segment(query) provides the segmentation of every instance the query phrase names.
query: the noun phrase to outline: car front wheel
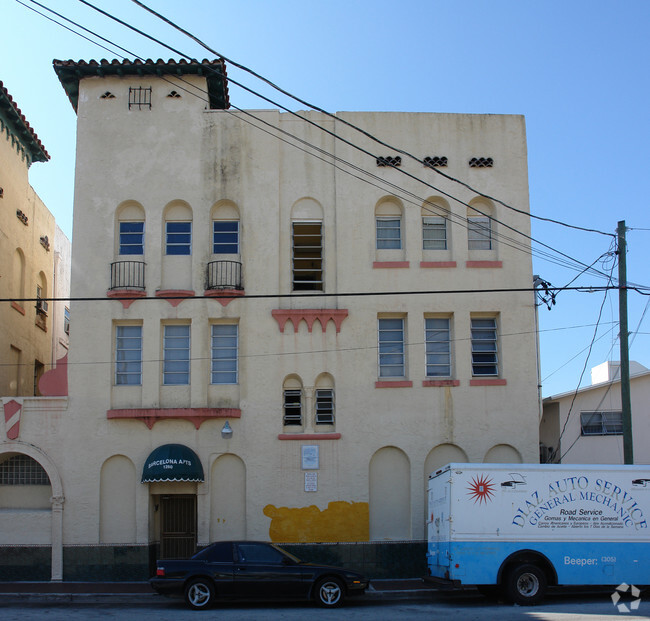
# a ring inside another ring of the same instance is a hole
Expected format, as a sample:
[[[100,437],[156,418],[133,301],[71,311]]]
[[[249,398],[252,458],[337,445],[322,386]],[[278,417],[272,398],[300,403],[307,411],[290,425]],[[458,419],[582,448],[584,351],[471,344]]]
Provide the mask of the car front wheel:
[[[205,578],[197,578],[190,581],[185,588],[185,600],[189,607],[195,610],[200,610],[209,608],[214,603],[215,594],[214,587],[210,580]]]
[[[315,597],[317,604],[322,607],[329,608],[334,608],[342,605],[344,597],[344,587],[340,580],[336,578],[326,578],[321,580],[316,584]]]

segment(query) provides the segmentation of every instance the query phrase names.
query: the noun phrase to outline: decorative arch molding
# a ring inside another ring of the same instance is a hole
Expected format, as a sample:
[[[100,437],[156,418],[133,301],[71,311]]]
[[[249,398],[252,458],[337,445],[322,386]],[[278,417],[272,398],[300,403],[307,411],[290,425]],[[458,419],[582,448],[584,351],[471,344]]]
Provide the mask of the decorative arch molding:
[[[512,445],[503,443],[504,444],[497,444],[491,447],[486,453],[483,459],[483,463],[523,463],[523,459],[520,452],[514,447]]]
[[[140,202],[133,200],[126,200],[118,205],[115,211],[115,217],[116,221],[125,220],[145,220],[145,209]]]
[[[213,204],[210,213],[212,220],[240,220],[240,212],[238,206],[234,201],[227,199],[222,199]]]
[[[402,216],[404,212],[404,206],[402,201],[396,197],[389,195],[378,200],[375,206],[375,216]]]
[[[62,481],[57,468],[49,456],[36,446],[18,441],[9,441],[0,444],[0,455],[11,453],[19,453],[29,456],[41,465],[49,477],[52,491],[51,504],[51,581],[61,581],[63,577],[63,506],[65,500]]]
[[[189,203],[180,199],[176,199],[169,202],[163,209],[163,221],[186,220],[191,220],[193,216],[193,210]]]
[[[431,196],[426,198],[421,208],[421,212],[422,216],[439,216],[447,218],[451,217],[451,208],[448,201],[442,197],[438,196]]]
[[[324,210],[320,202],[313,198],[309,197],[304,197],[297,200],[293,205],[291,209],[291,220],[317,220],[322,221],[324,218]]]

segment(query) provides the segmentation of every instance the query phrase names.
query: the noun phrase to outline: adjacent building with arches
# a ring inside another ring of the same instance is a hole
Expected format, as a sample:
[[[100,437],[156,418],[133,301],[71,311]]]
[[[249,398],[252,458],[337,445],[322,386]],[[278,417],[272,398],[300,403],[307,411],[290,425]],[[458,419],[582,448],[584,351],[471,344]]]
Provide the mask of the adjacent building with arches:
[[[342,559],[373,577],[425,573],[426,482],[430,472],[449,462],[537,461],[538,452],[537,356],[529,237],[510,244],[513,229],[529,234],[525,128],[522,116],[347,112],[334,115],[257,110],[249,114],[230,109],[223,61],[201,62],[55,61],[54,67],[78,116],[72,293],[75,320],[68,371],[69,397],[54,424],[64,451],[45,437],[41,446],[58,468],[66,496],[62,516],[63,579],[146,578],[155,558],[186,555],[211,541],[244,538],[276,541],[313,558]],[[393,153],[353,130],[351,123],[415,156]],[[277,137],[287,133],[318,149],[318,157]]]

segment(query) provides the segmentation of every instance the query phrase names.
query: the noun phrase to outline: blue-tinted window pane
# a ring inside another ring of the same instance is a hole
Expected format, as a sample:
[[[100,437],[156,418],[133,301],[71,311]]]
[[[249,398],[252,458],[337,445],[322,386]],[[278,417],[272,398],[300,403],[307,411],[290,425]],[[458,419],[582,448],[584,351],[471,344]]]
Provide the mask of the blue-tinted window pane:
[[[213,221],[213,254],[239,254],[239,221]]]
[[[192,222],[171,221],[173,222],[166,222],[166,255],[191,255],[191,241]]]
[[[119,255],[144,255],[144,222],[134,222],[120,222],[119,227]]]

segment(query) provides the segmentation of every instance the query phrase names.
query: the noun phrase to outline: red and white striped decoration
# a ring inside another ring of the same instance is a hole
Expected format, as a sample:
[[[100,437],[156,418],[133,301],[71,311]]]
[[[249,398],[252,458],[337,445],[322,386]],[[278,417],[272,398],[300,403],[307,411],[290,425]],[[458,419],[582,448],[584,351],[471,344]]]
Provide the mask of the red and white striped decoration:
[[[22,403],[20,403],[14,399],[4,403],[5,430],[7,438],[10,440],[16,440],[19,435],[20,418],[22,406]]]

